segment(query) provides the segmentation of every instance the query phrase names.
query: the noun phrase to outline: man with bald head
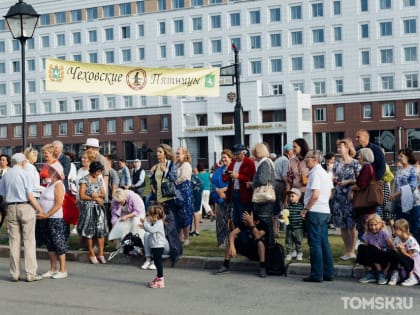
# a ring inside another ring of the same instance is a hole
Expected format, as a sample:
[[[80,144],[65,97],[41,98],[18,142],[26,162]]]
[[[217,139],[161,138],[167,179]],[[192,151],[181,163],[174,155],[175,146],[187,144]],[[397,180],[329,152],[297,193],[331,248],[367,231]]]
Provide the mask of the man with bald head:
[[[377,144],[370,142],[370,137],[368,131],[364,129],[359,129],[356,133],[355,137],[355,141],[357,145],[357,152],[361,148],[369,148],[373,151],[374,155],[374,161],[372,164],[375,171],[376,177],[377,180],[381,180],[385,173],[385,157],[383,152],[381,148]]]

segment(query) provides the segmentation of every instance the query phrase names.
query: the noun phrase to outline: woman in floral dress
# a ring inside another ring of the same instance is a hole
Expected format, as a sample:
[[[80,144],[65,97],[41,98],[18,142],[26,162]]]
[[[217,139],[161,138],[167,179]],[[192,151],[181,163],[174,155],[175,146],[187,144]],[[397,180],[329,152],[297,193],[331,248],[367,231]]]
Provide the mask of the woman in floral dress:
[[[350,187],[356,183],[356,178],[361,169],[361,165],[354,157],[356,154],[352,141],[348,139],[337,140],[337,148],[340,158],[335,163],[333,170],[334,175],[333,179],[336,189],[333,198],[333,202],[334,224],[341,229],[341,235],[344,243],[345,253],[340,257],[342,260],[355,259],[356,257],[354,252],[357,238],[356,223],[353,214],[353,206],[349,197]]]

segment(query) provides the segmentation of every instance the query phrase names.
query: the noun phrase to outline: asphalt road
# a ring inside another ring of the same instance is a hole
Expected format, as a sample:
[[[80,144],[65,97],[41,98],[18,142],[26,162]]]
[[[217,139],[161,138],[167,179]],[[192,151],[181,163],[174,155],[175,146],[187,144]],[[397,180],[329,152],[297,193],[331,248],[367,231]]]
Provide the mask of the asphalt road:
[[[45,279],[38,282],[28,283],[21,281],[13,283],[8,280],[8,258],[0,258],[0,286],[1,290],[0,315],[17,315],[58,314],[63,315],[96,314],[100,315],[117,314],[154,314],[158,315],[173,314],[198,315],[217,314],[241,315],[248,314],[416,314],[420,306],[420,286],[408,288],[402,287],[379,286],[374,284],[362,285],[353,280],[346,279],[316,284],[302,282],[299,276],[258,278],[254,273],[233,272],[223,275],[213,275],[209,270],[170,268],[164,270],[166,283],[165,289],[149,289],[145,284],[155,276],[155,271],[144,271],[132,265],[93,265],[75,262],[68,262],[69,278],[59,280]],[[39,274],[48,270],[48,260],[39,260]],[[389,304],[385,308],[384,300]]]

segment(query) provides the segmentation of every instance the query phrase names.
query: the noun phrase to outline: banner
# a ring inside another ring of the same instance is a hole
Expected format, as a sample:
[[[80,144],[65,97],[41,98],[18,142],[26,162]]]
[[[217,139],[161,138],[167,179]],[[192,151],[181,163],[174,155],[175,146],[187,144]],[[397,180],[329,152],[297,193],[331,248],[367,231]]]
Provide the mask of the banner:
[[[46,91],[71,92],[126,95],[165,96],[219,96],[219,68],[193,68],[189,69],[175,68],[147,68],[85,63],[48,58],[46,61]]]

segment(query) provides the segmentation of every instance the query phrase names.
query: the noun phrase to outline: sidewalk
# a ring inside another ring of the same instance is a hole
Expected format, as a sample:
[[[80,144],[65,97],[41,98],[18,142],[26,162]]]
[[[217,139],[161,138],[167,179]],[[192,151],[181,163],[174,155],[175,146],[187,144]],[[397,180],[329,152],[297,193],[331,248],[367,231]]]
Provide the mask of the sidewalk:
[[[182,256],[175,266],[177,268],[182,268],[186,269],[190,268],[203,269],[211,271],[220,268],[225,258],[222,257]],[[363,276],[364,270],[362,266],[335,265],[335,277],[340,278],[359,278]],[[235,271],[258,272],[258,262],[250,261],[246,259],[234,258],[231,262],[231,270]],[[110,263],[115,264],[141,266],[145,258],[141,257],[131,257],[120,254],[112,259]],[[310,264],[306,263],[290,263],[288,266],[288,274],[293,275],[308,276],[310,273]],[[88,258],[88,253],[85,251],[78,251],[72,250],[66,253],[67,261],[75,261],[83,263],[89,263]],[[210,222],[210,220],[205,220],[201,225],[200,230],[215,230],[215,222]],[[37,249],[37,259],[48,259],[48,254],[46,249]],[[9,257],[9,248],[5,245],[0,245],[0,257]],[[170,261],[165,259],[164,263],[165,267],[170,267]],[[337,234],[337,231],[330,231],[330,234]]]

